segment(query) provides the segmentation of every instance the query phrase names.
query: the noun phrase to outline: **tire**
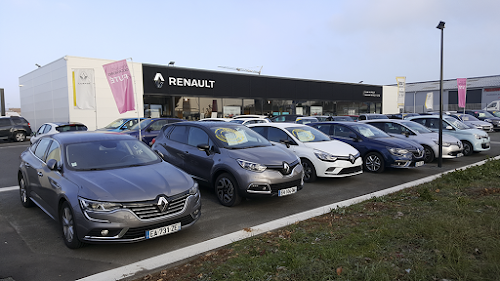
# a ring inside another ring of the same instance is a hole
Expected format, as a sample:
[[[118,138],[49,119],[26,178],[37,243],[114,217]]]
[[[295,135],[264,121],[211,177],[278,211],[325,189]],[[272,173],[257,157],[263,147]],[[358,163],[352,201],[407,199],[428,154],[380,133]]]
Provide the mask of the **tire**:
[[[314,166],[308,159],[302,158],[301,160],[304,171],[304,182],[309,182],[307,183],[313,182],[317,179],[317,175]]]
[[[28,190],[23,176],[21,176],[19,180],[20,199],[22,206],[26,208],[30,208],[34,206],[35,204],[31,200],[28,195]]]
[[[216,178],[215,185],[215,191],[220,204],[227,207],[231,207],[237,205],[241,202],[242,198],[240,194],[239,195],[238,185],[234,177],[228,173],[223,173]]]
[[[424,162],[426,163],[430,163],[434,161],[435,157],[435,155],[433,149],[428,146],[425,146],[424,144]]]
[[[15,132],[14,137],[13,136],[14,141],[19,142],[24,142],[26,139],[26,134],[23,132]]]
[[[474,150],[473,152],[473,147],[471,143],[467,141],[463,140],[465,141],[462,141],[463,147],[463,152],[464,156],[468,156],[473,154]]]
[[[73,211],[71,207],[67,202],[63,202],[60,209],[59,216],[61,227],[63,239],[66,246],[71,249],[76,249],[81,248],[84,244],[78,238],[76,230],[76,226],[73,214]]]
[[[370,172],[379,173],[383,172],[385,168],[385,162],[383,158],[379,153],[375,152],[370,152],[364,157],[364,161],[363,165],[365,170]]]

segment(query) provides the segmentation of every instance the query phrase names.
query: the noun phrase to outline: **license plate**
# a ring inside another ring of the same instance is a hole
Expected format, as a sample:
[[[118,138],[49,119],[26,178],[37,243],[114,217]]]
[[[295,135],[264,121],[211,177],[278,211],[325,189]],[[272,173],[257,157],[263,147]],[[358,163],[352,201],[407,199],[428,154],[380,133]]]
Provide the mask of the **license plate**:
[[[146,239],[148,239],[166,235],[169,234],[179,231],[181,228],[181,222],[158,228],[147,231],[146,232]]]
[[[424,165],[424,161],[417,161],[419,162],[415,162],[415,167],[419,167]]]
[[[293,186],[295,187],[285,188],[287,189],[282,189],[278,191],[278,196],[284,196],[296,193],[297,191],[297,186]]]
[[[457,157],[463,157],[463,153],[459,153],[458,152]]]

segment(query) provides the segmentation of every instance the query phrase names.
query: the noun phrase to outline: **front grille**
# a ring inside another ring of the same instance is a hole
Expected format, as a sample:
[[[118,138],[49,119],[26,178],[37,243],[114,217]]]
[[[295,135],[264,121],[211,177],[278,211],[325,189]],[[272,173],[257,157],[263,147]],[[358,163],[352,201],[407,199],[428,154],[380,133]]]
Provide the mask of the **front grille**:
[[[483,143],[482,146],[483,149],[489,148],[490,147],[489,143]]]
[[[302,180],[300,179],[297,180],[283,183],[275,184],[270,184],[272,192],[277,192],[277,191],[282,189],[291,187],[296,186],[300,189]]]
[[[168,208],[163,212],[160,211],[157,204],[157,199],[143,202],[129,203],[124,203],[122,208],[128,208],[141,219],[149,219],[161,217],[178,213],[178,212],[182,211],[185,205],[187,197],[189,196],[189,192],[181,195],[173,197],[168,197]]]
[[[347,168],[342,169],[338,174],[339,175],[351,174],[356,173],[362,171],[362,166],[360,166],[362,165],[358,166]]]
[[[413,155],[415,158],[419,158],[423,157],[424,153],[424,150],[409,150]]]
[[[267,166],[266,165],[267,169],[274,170],[276,170],[280,172],[283,175],[290,175],[293,170],[300,162],[301,161],[297,160],[291,163],[288,163],[290,167],[287,172],[283,169],[283,165],[271,165]]]
[[[164,222],[156,224],[150,225],[144,227],[130,228],[125,234],[122,238],[125,239],[134,239],[141,238],[145,237],[145,233],[146,231],[165,226],[181,222],[181,226],[187,225],[193,222],[194,220],[191,215],[188,215],[181,218]]]

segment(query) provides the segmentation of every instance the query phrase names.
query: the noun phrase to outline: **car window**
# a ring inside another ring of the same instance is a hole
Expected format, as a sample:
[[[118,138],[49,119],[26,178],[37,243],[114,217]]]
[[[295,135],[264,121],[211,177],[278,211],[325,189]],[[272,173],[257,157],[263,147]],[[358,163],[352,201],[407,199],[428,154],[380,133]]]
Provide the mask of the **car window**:
[[[44,130],[46,126],[45,124],[43,125],[38,129],[37,134],[43,134]]]
[[[281,129],[272,127],[269,127],[268,132],[268,140],[271,141],[275,142],[279,142],[282,140],[292,140],[288,134]]]
[[[48,147],[50,144],[51,140],[48,138],[42,138],[39,143],[36,147],[34,153],[35,155],[43,161],[45,162],[45,152],[46,152]]]
[[[334,125],[333,132],[334,136],[337,137],[348,138],[352,135],[355,135],[354,131],[344,126],[340,125]]]
[[[152,124],[151,125],[149,128],[154,131],[156,131],[160,130],[163,126],[167,124],[167,120],[158,120]]]
[[[444,119],[443,124],[443,128],[444,128],[449,125],[450,125],[460,130],[470,129],[469,127],[462,122],[458,120],[454,119],[450,117],[445,117],[447,118],[442,118]],[[437,120],[439,120],[438,118]],[[438,123],[437,121],[436,123]]]
[[[146,127],[152,122],[154,121],[151,119],[146,119],[142,121],[141,122],[136,124],[129,129],[134,130],[138,130],[140,126],[141,129],[147,128]]]
[[[432,133],[432,131],[428,129],[428,128],[424,126],[419,123],[414,122],[410,121],[409,122],[405,122],[404,124],[411,129],[416,132],[422,134],[428,133]]]
[[[366,124],[354,124],[350,127],[363,136],[367,138],[381,138],[390,137],[388,134],[381,130],[373,126]]]
[[[14,124],[19,125],[27,125],[28,123],[26,119],[22,118],[12,118],[12,122],[13,120]]]
[[[41,133],[43,134],[47,133],[51,130],[52,126],[47,124],[46,125],[43,132]]]
[[[400,134],[409,133],[407,134],[412,134],[412,132],[405,127],[399,124],[390,122],[385,122],[383,123],[384,127],[383,131],[388,132],[386,133]],[[376,127],[380,129],[382,128],[378,127]],[[373,125],[372,123],[371,125]]]
[[[232,149],[242,149],[251,147],[266,146],[271,146],[271,143],[259,134],[247,127],[242,125],[232,127],[220,126],[214,126],[209,128],[219,143],[221,147]]]
[[[175,126],[169,136],[169,139],[182,143],[187,143],[187,132],[189,128],[188,126]]]
[[[59,132],[76,131],[87,131],[87,127],[84,125],[62,125],[64,126],[60,126],[56,127],[56,130]]]
[[[268,127],[260,126],[258,127],[252,127],[251,129],[254,131],[258,133],[262,136],[266,138],[267,138],[266,131]]]
[[[330,135],[330,130],[331,126],[329,125],[315,125],[314,127],[326,134],[329,135]]]
[[[201,129],[196,127],[190,127],[187,139],[187,143],[192,146],[196,146],[201,144],[205,145],[209,144],[209,137],[207,133]]]
[[[317,129],[312,127],[306,126],[302,127],[288,127],[285,129],[289,132],[300,141],[303,142],[312,142],[331,141],[330,137]]]
[[[48,155],[46,159],[46,162],[51,159],[55,159],[59,164],[61,161],[61,151],[60,146],[56,141],[52,141],[52,143],[48,151]]]
[[[0,126],[4,127],[7,126],[11,126],[11,123],[10,119],[6,118],[0,118]]]

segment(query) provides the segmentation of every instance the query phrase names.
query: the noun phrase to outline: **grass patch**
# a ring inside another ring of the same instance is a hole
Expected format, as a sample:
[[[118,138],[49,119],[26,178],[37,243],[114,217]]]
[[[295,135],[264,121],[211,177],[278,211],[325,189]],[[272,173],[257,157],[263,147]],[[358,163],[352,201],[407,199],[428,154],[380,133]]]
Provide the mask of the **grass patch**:
[[[218,250],[210,252],[185,264],[142,277],[136,280],[245,280],[315,280],[500,280],[500,161],[494,160],[480,166],[447,174],[431,182],[344,208],[334,209],[330,213],[288,226],[278,230],[237,242]]]

